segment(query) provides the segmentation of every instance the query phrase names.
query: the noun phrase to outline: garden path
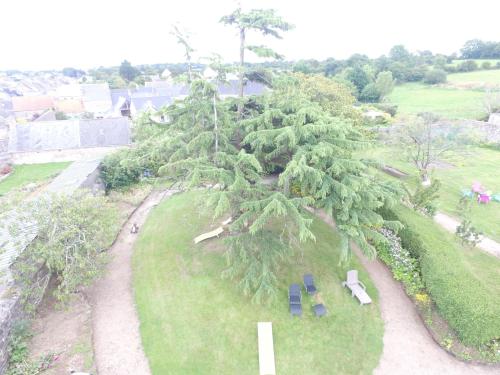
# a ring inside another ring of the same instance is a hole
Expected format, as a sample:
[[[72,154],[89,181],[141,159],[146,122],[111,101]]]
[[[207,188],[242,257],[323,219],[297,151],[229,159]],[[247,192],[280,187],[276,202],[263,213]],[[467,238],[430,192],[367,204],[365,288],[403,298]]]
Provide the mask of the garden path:
[[[139,329],[139,321],[135,307],[132,283],[132,271],[131,260],[133,252],[133,246],[138,234],[131,233],[131,227],[135,223],[141,228],[145,221],[150,210],[168,196],[172,195],[174,191],[169,190],[165,191],[156,191],[150,194],[131,216],[122,229],[115,242],[109,251],[111,258],[104,275],[92,289],[90,295],[92,303],[93,342],[97,372],[101,375],[139,375],[147,375],[151,373],[148,362],[143,350]]]
[[[434,217],[434,221],[439,224],[448,231],[454,233],[456,232],[456,228],[460,225],[460,222],[454,218],[441,212],[437,212]],[[477,245],[477,247],[495,256],[500,258],[500,243],[497,242],[487,237],[482,236],[481,241]]]
[[[379,364],[374,371],[374,375],[399,375],[403,374],[410,375],[488,375],[498,374],[498,368],[464,363],[448,353],[435,343],[418,315],[414,305],[407,296],[399,283],[394,280],[389,270],[378,260],[370,260],[365,257],[357,246],[353,246],[354,251],[367,271],[378,291],[380,308],[384,323],[383,352]],[[319,217],[333,228],[336,228],[332,218],[323,211],[317,209],[316,213]]]

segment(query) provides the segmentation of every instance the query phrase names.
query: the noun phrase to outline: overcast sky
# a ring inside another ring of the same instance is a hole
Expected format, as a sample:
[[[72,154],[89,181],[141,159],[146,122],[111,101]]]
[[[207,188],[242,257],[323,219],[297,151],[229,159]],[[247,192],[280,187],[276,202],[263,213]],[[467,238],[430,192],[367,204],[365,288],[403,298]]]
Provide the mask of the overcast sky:
[[[175,22],[192,32],[192,44],[197,50],[196,58],[206,56],[213,52],[221,54],[226,61],[235,61],[238,57],[238,38],[235,30],[217,23],[221,16],[230,13],[236,6],[235,0],[3,0],[0,7],[0,69],[19,69],[23,70],[58,69],[67,66],[82,68],[117,65],[125,58],[135,64],[184,61],[182,50],[168,33]],[[471,39],[500,40],[500,0],[423,0],[417,1],[385,0],[242,0],[245,8],[275,8],[288,21],[297,26],[293,31],[286,33],[283,40],[269,43],[288,59],[314,58],[323,59],[328,57],[345,58],[356,52],[375,57],[386,53],[394,44],[403,44],[412,51],[428,49],[434,52],[451,53],[459,50],[465,41]],[[262,43],[262,39],[249,34],[249,43]]]

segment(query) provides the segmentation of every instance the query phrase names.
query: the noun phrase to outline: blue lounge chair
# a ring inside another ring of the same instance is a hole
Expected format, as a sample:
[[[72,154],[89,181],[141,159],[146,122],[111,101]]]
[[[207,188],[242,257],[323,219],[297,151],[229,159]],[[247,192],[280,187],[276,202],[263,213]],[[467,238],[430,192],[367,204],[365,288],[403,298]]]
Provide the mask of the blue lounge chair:
[[[317,292],[317,288],[315,286],[313,277],[311,274],[307,274],[303,276],[304,284],[306,290],[309,295],[313,295]]]
[[[302,315],[301,294],[301,290],[299,285],[297,284],[292,284],[289,288],[289,294],[288,292],[289,301],[290,313],[294,316],[300,316]]]

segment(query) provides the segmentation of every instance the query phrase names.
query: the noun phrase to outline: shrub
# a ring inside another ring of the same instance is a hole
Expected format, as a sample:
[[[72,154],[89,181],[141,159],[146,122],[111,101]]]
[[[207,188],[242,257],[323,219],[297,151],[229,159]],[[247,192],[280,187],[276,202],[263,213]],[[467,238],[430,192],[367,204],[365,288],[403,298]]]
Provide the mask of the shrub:
[[[138,182],[144,170],[142,166],[132,161],[132,150],[122,150],[107,156],[106,156],[101,164],[100,172],[105,186],[106,191],[114,189],[126,187]]]
[[[495,68],[500,68],[500,61],[498,61],[495,66],[497,67]]]
[[[457,72],[457,67],[456,67],[453,65],[446,65],[444,68],[445,71],[449,73],[453,73]]]
[[[473,60],[468,60],[464,61],[457,66],[457,70],[460,72],[468,72],[473,71],[478,69],[477,63]]]
[[[381,99],[381,94],[377,87],[375,83],[371,83],[367,85],[366,85],[359,96],[359,100],[363,102],[377,102]]]
[[[409,70],[407,77],[407,81],[413,82],[417,82],[423,80],[428,70],[427,66],[423,65],[420,65]]]
[[[418,185],[415,192],[411,192],[406,186],[405,188],[408,195],[409,202],[414,209],[421,212],[430,217],[434,216],[437,210],[435,203],[436,199],[439,197],[438,192],[440,188],[441,184],[438,179],[433,179],[430,186],[426,187],[421,184]]]
[[[433,69],[425,73],[424,79],[424,83],[429,84],[437,84],[446,82],[447,78],[446,72],[444,70],[440,69]]]
[[[374,107],[391,115],[391,117],[395,117],[397,113],[398,107],[398,105],[393,104],[389,104],[383,103],[385,104],[379,103],[375,104],[374,103]]]
[[[389,242],[377,245],[377,252],[380,259],[381,259],[390,267],[395,279],[402,282],[409,296],[414,296],[425,288],[420,275],[420,266],[418,260],[413,257],[408,250],[403,247],[400,238],[393,232],[389,229],[383,227],[380,231]]]
[[[481,64],[481,68],[487,70],[487,69],[491,69],[492,67],[492,66],[491,62],[487,61],[486,61]]]
[[[460,253],[463,249],[453,239],[450,235],[435,227],[435,224],[424,217],[419,216],[411,219],[412,227],[404,220],[406,207],[396,211],[383,210],[379,211],[386,220],[398,219],[405,226],[405,230],[414,233],[410,237],[406,237],[415,247],[413,251],[419,254],[422,278],[426,287],[442,316],[457,333],[462,342],[467,345],[479,346],[490,342],[498,337],[500,330],[500,304],[498,298],[492,298],[491,292],[487,290],[473,275],[467,265],[463,263]],[[406,248],[404,239],[407,234],[403,230],[398,233],[401,238],[401,245]],[[415,216],[408,210],[408,218]]]

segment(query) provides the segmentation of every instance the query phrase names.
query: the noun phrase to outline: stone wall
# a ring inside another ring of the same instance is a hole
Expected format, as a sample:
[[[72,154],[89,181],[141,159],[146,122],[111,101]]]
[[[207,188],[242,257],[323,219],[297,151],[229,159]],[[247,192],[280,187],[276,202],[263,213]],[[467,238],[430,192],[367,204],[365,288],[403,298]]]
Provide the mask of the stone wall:
[[[5,165],[10,164],[11,160],[8,151],[9,129],[9,127],[7,123],[4,119],[0,117],[0,171]]]
[[[18,152],[10,155],[13,164],[34,164],[56,162],[75,161],[97,159],[101,159],[106,155],[122,148],[123,147],[95,147],[91,148],[84,148],[64,150],[37,151],[27,152]]]
[[[12,330],[16,323],[17,323],[28,317],[24,309],[23,299],[16,285],[11,283],[7,286],[3,286],[2,295],[0,299],[0,374],[4,374],[7,370],[9,361],[8,348]],[[47,276],[49,271],[44,267],[37,271],[32,280],[46,280],[40,286],[39,292],[42,296],[46,293],[49,279]],[[31,302],[34,305],[35,309],[42,298],[36,298],[36,300]]]

